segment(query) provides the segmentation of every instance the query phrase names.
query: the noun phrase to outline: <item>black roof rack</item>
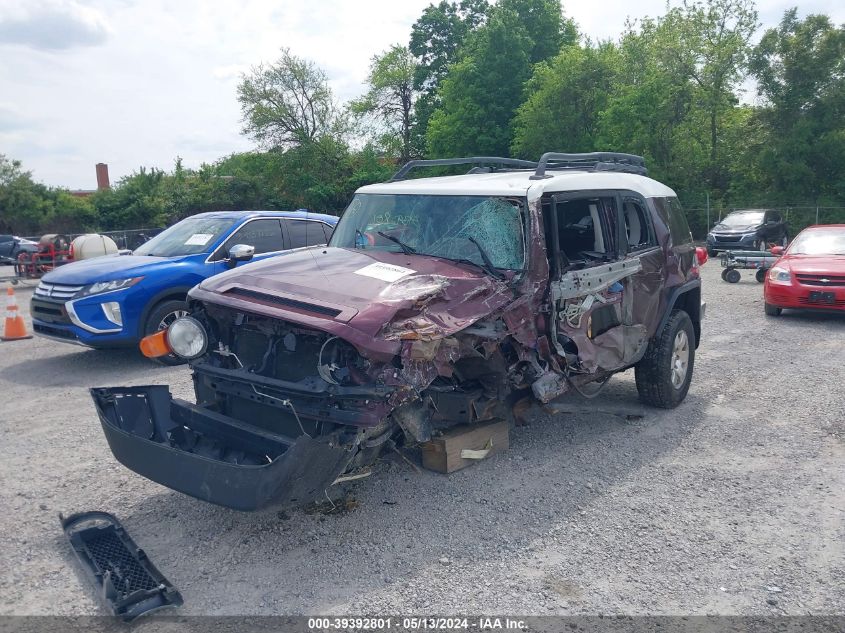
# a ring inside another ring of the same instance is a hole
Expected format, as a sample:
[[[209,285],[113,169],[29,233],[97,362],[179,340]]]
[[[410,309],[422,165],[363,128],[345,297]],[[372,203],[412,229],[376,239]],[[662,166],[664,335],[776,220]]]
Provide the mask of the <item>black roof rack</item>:
[[[393,176],[389,182],[404,180],[409,172],[413,169],[423,167],[458,165],[464,164],[482,166],[495,166],[516,168],[523,169],[535,169],[539,166],[537,162],[509,158],[495,157],[468,157],[462,158],[418,160],[409,161]],[[478,173],[482,170],[472,170],[472,173]]]
[[[486,156],[442,159],[414,160],[407,162],[388,182],[403,181],[412,169],[424,167],[460,165],[476,165],[467,173],[484,173],[495,170],[508,171],[534,170],[535,172],[530,178],[535,180],[553,177],[547,171],[571,170],[592,171],[611,171],[647,175],[644,158],[636,155],[613,152],[567,153],[547,152],[542,155],[539,162],[508,158]]]
[[[647,175],[644,158],[636,155],[612,152],[566,153],[546,152],[541,158],[531,179],[541,179],[553,177],[545,172],[549,170],[571,170],[612,171]]]

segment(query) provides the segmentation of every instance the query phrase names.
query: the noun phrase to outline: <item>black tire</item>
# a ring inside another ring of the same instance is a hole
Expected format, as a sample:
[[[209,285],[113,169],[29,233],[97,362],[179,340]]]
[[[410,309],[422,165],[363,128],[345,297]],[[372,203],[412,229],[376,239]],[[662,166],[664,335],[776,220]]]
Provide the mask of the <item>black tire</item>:
[[[782,313],[782,308],[773,305],[766,302],[764,302],[764,311],[766,315],[771,316],[780,316]]]
[[[728,282],[733,284],[738,283],[741,279],[741,275],[739,271],[731,268],[726,270],[723,276],[724,280]]]
[[[148,317],[144,328],[145,336],[166,328],[169,323],[179,317],[187,314],[188,307],[186,302],[178,300],[167,300],[158,304],[153,308]],[[170,366],[185,364],[185,360],[172,354],[154,359],[159,363]]]
[[[692,379],[695,355],[695,335],[692,322],[688,314],[682,310],[674,310],[665,326],[650,342],[645,354],[635,367],[635,379],[640,400],[644,403],[652,406],[669,409],[678,406],[686,396]],[[684,354],[686,354],[686,365],[681,369]]]
[[[718,253],[719,252],[714,249],[710,248],[707,249],[708,257],[716,257]]]
[[[723,281],[727,281],[727,277],[726,276],[728,272],[731,269],[726,269],[728,268],[724,269],[723,269],[721,273],[721,277]]]
[[[767,270],[765,269],[758,269],[755,274],[755,278],[758,283],[763,283],[765,280],[765,278]]]

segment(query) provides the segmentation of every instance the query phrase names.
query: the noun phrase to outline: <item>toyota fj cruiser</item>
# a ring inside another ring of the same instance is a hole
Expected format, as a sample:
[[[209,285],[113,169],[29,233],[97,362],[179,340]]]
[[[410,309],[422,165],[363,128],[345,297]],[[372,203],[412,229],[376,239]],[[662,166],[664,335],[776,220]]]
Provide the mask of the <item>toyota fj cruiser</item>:
[[[615,373],[634,368],[640,400],[657,407],[674,408],[688,394],[704,311],[699,270],[707,254],[694,246],[684,214],[672,189],[648,177],[641,157],[618,153],[548,154],[535,162],[490,157],[410,162],[389,182],[359,188],[327,245],[298,250],[207,279],[189,293],[191,313],[141,343],[148,356],[174,354],[191,361],[197,404],[171,398],[166,386],[96,388],[91,390],[109,445],[119,461],[150,479],[203,500],[242,510],[310,502],[340,479],[348,479],[390,447],[424,442],[446,427],[511,417],[511,405],[528,394],[545,403],[571,390],[592,396]],[[412,168],[462,164],[475,165],[466,175],[407,179]]]

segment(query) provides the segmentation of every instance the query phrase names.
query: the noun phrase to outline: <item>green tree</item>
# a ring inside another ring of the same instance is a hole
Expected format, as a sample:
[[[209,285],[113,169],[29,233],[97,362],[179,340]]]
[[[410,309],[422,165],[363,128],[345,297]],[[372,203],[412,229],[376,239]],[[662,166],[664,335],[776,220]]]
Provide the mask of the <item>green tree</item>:
[[[672,183],[674,187],[690,196],[721,198],[730,190],[732,173],[727,166],[739,164],[736,155],[722,154],[730,149],[741,150],[734,133],[748,122],[737,114],[736,86],[742,77],[747,46],[756,18],[751,5],[711,0],[706,4],[687,5],[671,9],[659,18],[642,20],[638,25],[629,24],[620,42],[621,63],[617,86],[600,118],[598,137],[602,148],[627,151],[644,155],[654,176]]]
[[[744,78],[750,40],[757,28],[757,13],[753,0],[707,0],[703,2],[685,2],[682,17],[677,23],[681,29],[680,53],[690,55],[690,74],[697,87],[701,108],[706,112],[707,118],[709,163],[708,168],[710,185],[712,189],[725,190],[729,181],[728,174],[722,169],[723,163],[719,161],[720,126],[723,116],[737,104],[735,91]]]
[[[265,148],[288,148],[310,143],[320,136],[334,131],[339,121],[338,111],[325,73],[312,62],[293,55],[288,48],[283,48],[280,58],[274,64],[261,64],[242,76],[237,95],[241,108],[244,123],[243,132]]]
[[[399,157],[399,162],[405,162],[418,152],[413,148],[414,106],[416,98],[413,81],[417,63],[407,47],[395,45],[381,54],[373,57],[367,81],[369,88],[366,94],[351,104],[352,111],[357,114],[368,116],[376,121],[378,128],[383,131],[380,137],[381,145]]]
[[[526,99],[519,109],[514,124],[513,154],[528,158],[536,158],[544,152],[555,148],[573,152],[594,150],[599,146],[600,118],[616,88],[621,62],[620,54],[616,46],[610,43],[594,46],[588,43],[584,48],[577,46],[564,47],[557,57],[547,63],[539,63],[525,89]]]
[[[826,15],[809,15],[803,21],[797,18],[797,9],[787,10],[778,27],[767,30],[752,54],[750,67],[758,82],[758,93],[768,101],[762,116],[770,131],[769,137],[759,156],[760,166],[768,185],[786,201],[830,201],[836,204],[845,204],[845,26],[835,27]]]
[[[459,50],[468,35],[485,20],[490,8],[487,0],[462,0],[458,2],[442,0],[437,4],[429,5],[412,27],[409,50],[418,60],[414,75],[414,88],[421,93],[416,105],[416,145],[421,149],[424,145],[428,122],[433,112],[439,104],[438,92],[441,83],[447,74],[450,65],[457,61]]]
[[[30,172],[24,170],[20,161],[8,159],[0,153],[0,232],[13,232],[27,234],[38,228],[45,206],[46,188],[33,182]]]
[[[549,59],[557,55],[561,48],[577,43],[578,37],[578,29],[573,20],[564,18],[560,0],[501,0],[498,8],[513,11],[521,21],[533,43],[529,55],[529,59],[532,64]]]
[[[533,47],[533,43],[517,14],[507,9],[497,8],[484,26],[475,31],[468,42],[463,58],[452,66],[440,89],[441,104],[431,117],[427,131],[427,146],[430,153],[436,156],[470,155],[475,154],[507,155],[512,139],[510,123],[522,99],[523,84],[531,75],[530,53]]]
[[[92,197],[92,202],[97,212],[102,230],[115,230],[131,228],[142,228],[163,226],[175,219],[168,212],[168,201],[162,184],[167,177],[164,171],[155,168],[148,170],[142,167],[138,171],[121,179],[112,189],[98,191]]]

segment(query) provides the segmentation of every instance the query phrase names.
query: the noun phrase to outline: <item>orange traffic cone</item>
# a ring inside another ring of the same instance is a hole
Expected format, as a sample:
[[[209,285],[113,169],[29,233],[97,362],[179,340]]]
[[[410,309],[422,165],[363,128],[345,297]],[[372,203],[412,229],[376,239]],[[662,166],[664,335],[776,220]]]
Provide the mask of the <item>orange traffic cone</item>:
[[[32,338],[32,335],[27,334],[25,323],[23,317],[19,315],[17,302],[14,293],[13,289],[10,285],[7,290],[7,296],[6,313],[4,333],[0,340],[7,341],[19,340]]]

